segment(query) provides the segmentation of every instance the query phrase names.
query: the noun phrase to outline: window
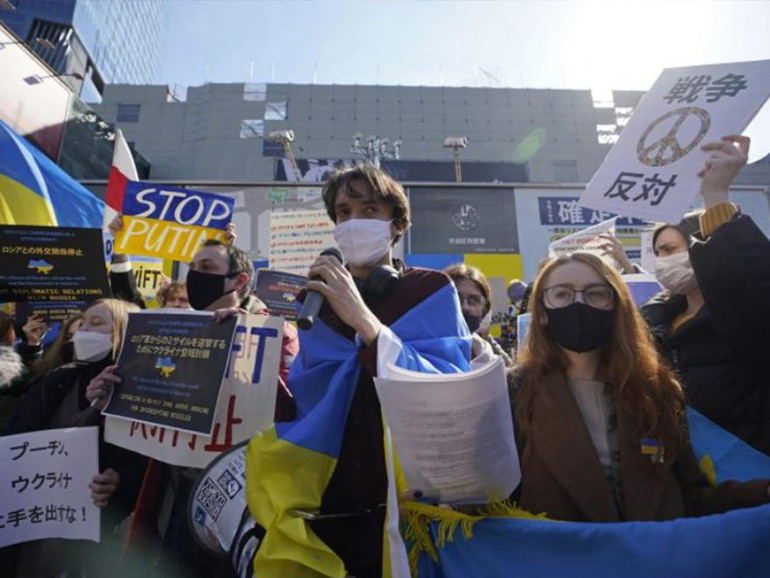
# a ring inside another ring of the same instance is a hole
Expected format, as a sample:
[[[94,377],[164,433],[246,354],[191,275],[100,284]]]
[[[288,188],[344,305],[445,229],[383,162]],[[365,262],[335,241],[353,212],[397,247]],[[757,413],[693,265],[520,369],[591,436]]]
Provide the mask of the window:
[[[264,120],[269,121],[278,121],[287,119],[287,112],[288,104],[286,100],[281,102],[267,102],[265,107]]]
[[[116,123],[135,123],[139,121],[141,105],[135,104],[119,104],[118,106]]]
[[[240,126],[240,139],[260,138],[264,136],[264,121],[260,119],[254,120],[242,120]]]
[[[267,85],[263,83],[261,84],[248,83],[244,85],[244,101],[253,101],[260,102],[265,101],[266,97],[267,89]]]

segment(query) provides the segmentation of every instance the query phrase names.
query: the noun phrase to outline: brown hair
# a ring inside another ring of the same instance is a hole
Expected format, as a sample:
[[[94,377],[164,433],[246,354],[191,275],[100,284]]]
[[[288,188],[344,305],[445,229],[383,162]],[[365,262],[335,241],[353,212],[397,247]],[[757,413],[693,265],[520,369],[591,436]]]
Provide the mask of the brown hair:
[[[533,402],[538,396],[546,395],[544,384],[555,373],[565,373],[568,366],[567,357],[558,345],[551,339],[545,326],[539,321],[545,317],[543,294],[549,274],[558,267],[570,262],[582,263],[592,268],[612,289],[615,295],[614,323],[612,336],[600,351],[600,363],[607,368],[609,379],[616,389],[617,402],[639,418],[640,434],[661,437],[661,434],[678,435],[678,421],[684,409],[684,398],[682,390],[669,368],[659,357],[652,337],[634,302],[629,290],[617,272],[597,256],[580,252],[550,260],[535,279],[530,306],[532,321],[528,327],[526,341],[519,355],[520,364],[517,368],[522,378],[522,385],[517,395],[514,409],[517,422],[518,433],[524,441],[524,453],[528,452],[527,435],[531,425]]]
[[[450,266],[443,270],[452,280],[455,284],[459,281],[466,280],[473,282],[480,290],[485,300],[484,315],[488,313],[491,308],[491,288],[487,279],[483,272],[479,268],[463,263],[458,263]]]
[[[186,282],[182,281],[171,281],[171,282],[159,288],[156,294],[156,298],[160,307],[164,307],[170,298],[182,292],[187,293]]]
[[[247,282],[238,294],[239,298],[245,299],[250,293],[255,274],[253,264],[249,258],[247,253],[234,245],[223,242],[217,239],[209,239],[204,242],[203,246],[208,247],[223,247],[228,259],[228,276],[233,277],[241,273],[245,273],[248,278]]]
[[[700,229],[700,219],[701,211],[693,211],[684,215],[678,224],[672,224],[660,223],[655,226],[652,237],[652,245],[654,250],[656,241],[661,232],[667,228],[671,228],[677,231],[683,238],[688,248],[690,244],[690,237],[698,233]]]
[[[333,222],[337,222],[335,207],[337,194],[342,191],[347,195],[354,198],[362,196],[350,184],[355,181],[364,182],[372,192],[374,198],[383,202],[392,208],[392,218],[395,226],[403,233],[410,225],[410,211],[408,199],[402,186],[388,174],[369,163],[365,163],[354,168],[338,170],[331,175],[323,187],[322,196],[328,215]],[[402,234],[397,234],[393,240],[393,245],[401,238]]]

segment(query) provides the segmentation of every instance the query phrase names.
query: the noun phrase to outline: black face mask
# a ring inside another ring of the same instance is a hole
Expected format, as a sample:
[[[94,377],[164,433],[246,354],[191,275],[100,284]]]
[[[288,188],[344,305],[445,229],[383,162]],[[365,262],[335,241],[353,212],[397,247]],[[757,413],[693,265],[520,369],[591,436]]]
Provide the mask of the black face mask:
[[[577,301],[566,307],[555,309],[545,308],[548,321],[547,329],[554,342],[571,351],[581,353],[595,350],[605,344],[612,335],[613,326],[614,310],[598,309]]]
[[[188,272],[186,282],[188,297],[190,306],[194,309],[200,311],[204,310],[218,299],[224,295],[235,291],[235,289],[229,291],[225,291],[225,280],[231,276],[201,272],[190,269]]]
[[[481,324],[482,318],[481,316],[475,316],[466,314],[462,314],[471,333],[475,333],[479,328]]]

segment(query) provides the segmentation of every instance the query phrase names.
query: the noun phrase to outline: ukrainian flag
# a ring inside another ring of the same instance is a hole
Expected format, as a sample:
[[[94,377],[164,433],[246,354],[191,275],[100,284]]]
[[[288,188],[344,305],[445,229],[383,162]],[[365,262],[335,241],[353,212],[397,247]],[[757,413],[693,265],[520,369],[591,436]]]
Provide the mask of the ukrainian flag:
[[[359,346],[327,326],[317,319],[312,329],[300,332],[300,353],[292,366],[289,381],[297,406],[297,418],[293,422],[277,424],[251,440],[247,453],[247,496],[250,509],[258,524],[267,530],[256,556],[254,567],[256,576],[278,576],[285,578],[316,576],[343,577],[347,574],[341,560],[310,528],[306,521],[289,513],[293,509],[311,511],[320,509],[322,498],[336,465],[348,412],[360,373]],[[469,370],[470,338],[463,323],[454,285],[448,283],[383,331],[394,334],[402,345],[396,364],[410,370],[434,373],[450,373]],[[384,560],[385,574],[390,566],[389,560]],[[386,555],[390,550],[386,543]]]
[[[103,203],[38,150],[0,120],[0,224],[11,225],[34,225],[94,228],[102,225]]]
[[[722,514],[660,522],[598,523],[577,523],[502,517],[474,518],[457,513],[448,516],[446,511],[420,504],[409,509],[421,515],[430,542],[422,548],[436,557],[433,562],[423,553],[418,572],[419,578],[508,578],[550,577],[588,578],[621,576],[625,578],[674,577],[723,578],[728,576],[766,577],[770,564],[770,505],[735,510]],[[693,449],[710,482],[770,478],[770,457],[754,449],[688,407],[688,419]]]

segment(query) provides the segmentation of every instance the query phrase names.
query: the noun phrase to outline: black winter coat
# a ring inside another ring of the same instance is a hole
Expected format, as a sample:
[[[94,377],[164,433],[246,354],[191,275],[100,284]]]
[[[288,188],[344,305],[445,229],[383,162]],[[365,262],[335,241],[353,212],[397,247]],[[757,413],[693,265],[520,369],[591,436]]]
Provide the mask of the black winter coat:
[[[690,247],[690,257],[705,303],[699,312],[669,336],[668,330],[673,319],[687,309],[685,296],[658,295],[640,308],[662,352],[676,371],[684,387],[688,404],[719,425],[765,453],[770,455],[770,241],[747,215],[739,215],[722,225],[706,241],[698,240]]]

